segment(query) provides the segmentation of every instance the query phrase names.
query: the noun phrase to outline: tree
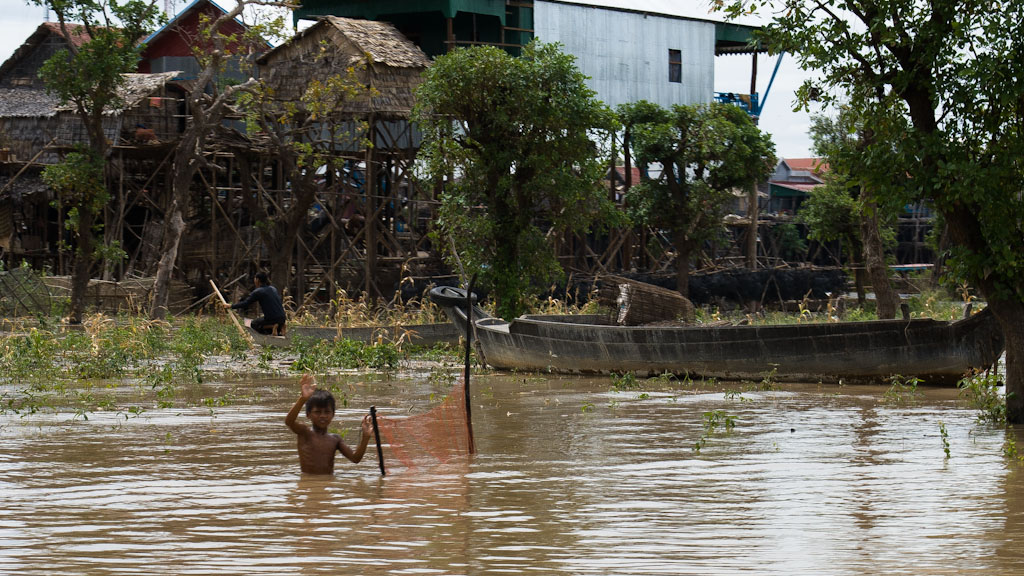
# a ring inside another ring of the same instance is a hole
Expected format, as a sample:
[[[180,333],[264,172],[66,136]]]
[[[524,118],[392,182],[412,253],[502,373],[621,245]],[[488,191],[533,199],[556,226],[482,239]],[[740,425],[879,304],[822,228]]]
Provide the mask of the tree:
[[[172,161],[171,199],[164,216],[164,226],[150,312],[150,317],[156,319],[166,317],[171,278],[186,225],[184,218],[191,205],[193,180],[201,168],[216,169],[205,157],[206,142],[219,126],[237,96],[258,83],[252,76],[245,82],[233,84],[219,80],[233,56],[245,56],[265,42],[264,38],[283,29],[282,17],[272,15],[261,23],[250,25],[241,36],[231,31],[228,25],[241,16],[249,6],[282,6],[282,2],[263,0],[236,0],[236,6],[212,18],[207,15],[201,15],[200,36],[191,46],[193,55],[199,63],[201,70],[187,99],[189,122],[177,142]]]
[[[631,141],[638,166],[660,164],[661,172],[654,178],[645,180],[626,194],[633,221],[670,232],[676,255],[677,289],[683,296],[687,296],[690,263],[696,250],[722,229],[722,210],[736,188],[745,191],[757,182],[768,177],[775,163],[774,146],[739,107],[723,104],[694,106],[676,105],[669,110],[643,102],[619,108],[625,123],[632,125]]]
[[[138,0],[96,2],[92,0],[38,0],[37,4],[46,6],[56,14],[66,46],[45,62],[40,71],[47,90],[63,103],[72,105],[83,125],[88,139],[88,150],[80,150],[65,159],[62,166],[52,167],[48,180],[55,184],[72,213],[69,223],[76,241],[72,277],[70,320],[79,323],[84,312],[86,292],[96,254],[94,225],[108,194],[107,159],[110,147],[103,129],[103,116],[122,107],[121,89],[125,82],[123,74],[135,71],[141,47],[137,41],[157,23],[160,12],[155,3]],[[84,33],[89,37],[87,42],[79,42],[75,36]]]
[[[893,223],[902,207],[902,186],[905,178],[895,176],[888,182],[882,183],[866,168],[863,156],[871,139],[878,138],[876,131],[861,124],[855,111],[849,107],[843,107],[835,118],[820,116],[813,118],[811,130],[815,153],[826,158],[829,164],[828,180],[825,186],[811,192],[811,196],[804,204],[803,220],[811,225],[814,239],[825,240],[843,239],[851,249],[854,259],[854,273],[859,302],[865,304],[865,277],[869,278],[875,295],[876,311],[879,318],[888,319],[895,318],[899,298],[891,284],[885,254],[885,246],[894,240]]]
[[[301,232],[308,224],[308,214],[321,190],[321,181],[339,182],[344,180],[347,160],[340,154],[341,150],[372,146],[366,135],[369,122],[352,119],[345,109],[350,102],[368,100],[377,92],[360,81],[356,68],[350,66],[343,71],[321,78],[311,78],[298,100],[283,102],[275,98],[273,89],[262,83],[240,101],[246,111],[249,125],[266,140],[266,147],[280,163],[289,185],[287,190],[277,191],[277,196],[266,190],[252,190],[253,185],[260,186],[260,177],[250,165],[249,149],[237,151],[236,156],[240,167],[243,204],[252,216],[264,244],[275,257],[271,264],[270,277],[281,288],[288,286],[294,248]],[[332,70],[331,62],[339,60],[323,48],[314,65],[321,70]]]
[[[821,79],[806,83],[797,94],[804,100],[819,94],[827,104],[840,98],[857,108],[865,124],[888,135],[865,142],[865,165],[878,181],[906,176],[906,201],[928,201],[944,217],[953,247],[950,262],[952,275],[978,288],[999,320],[1006,344],[1006,404],[1008,421],[1024,423],[1024,183],[1020,159],[1024,154],[1024,104],[1024,3],[970,0],[934,0],[930,2],[861,0],[824,3],[800,0],[785,0],[778,4],[762,37],[770,50],[795,53],[802,67],[817,70]],[[734,14],[760,7],[745,0],[737,0],[727,8]]]
[[[479,272],[481,282],[490,287],[501,316],[513,318],[525,311],[528,296],[562,274],[549,240],[551,232],[586,231],[592,224],[616,218],[614,208],[600,184],[607,166],[591,136],[614,127],[614,117],[587,86],[572,57],[561,52],[558,45],[533,42],[516,58],[495,47],[483,46],[458,49],[437,58],[417,91],[417,106],[413,115],[425,134],[419,160],[429,185],[444,182],[438,224],[443,235],[452,242],[467,271]]]

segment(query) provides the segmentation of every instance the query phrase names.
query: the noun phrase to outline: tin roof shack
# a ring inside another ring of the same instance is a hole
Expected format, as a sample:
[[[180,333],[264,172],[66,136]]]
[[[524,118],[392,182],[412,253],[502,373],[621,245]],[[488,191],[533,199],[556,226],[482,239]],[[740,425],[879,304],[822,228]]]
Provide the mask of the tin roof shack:
[[[409,177],[420,139],[408,120],[423,70],[431,63],[427,56],[389,23],[326,17],[258,60],[260,77],[267,84],[274,100],[284,105],[301,105],[303,95],[314,79],[324,84],[331,78],[347,77],[351,68],[358,83],[373,90],[349,100],[292,138],[302,138],[322,152],[335,157],[328,165],[312,168],[318,179],[313,204],[305,207],[299,199],[310,186],[305,180],[310,173],[288,165],[266,142],[267,135],[252,135],[228,146],[235,156],[245,155],[251,174],[264,175],[259,185],[269,193],[258,197],[267,204],[255,206],[242,188],[240,195],[228,181],[217,196],[236,203],[247,216],[235,220],[239,240],[253,237],[242,228],[250,221],[263,219],[262,210],[278,219],[276,206],[300,207],[303,212],[302,240],[290,255],[297,272],[289,291],[297,300],[310,293],[330,299],[338,288],[369,293],[373,297],[393,295],[402,266],[420,255],[426,231],[413,232],[409,226],[424,207]],[[280,248],[268,245],[256,251],[247,266],[264,268],[281,259]],[[285,272],[271,273],[276,285],[285,288]],[[231,204],[210,211],[213,215],[233,213]],[[218,274],[233,277],[217,265]],[[230,254],[231,250],[216,249],[215,253]]]
[[[194,0],[166,24],[143,40],[145,46],[141,54],[138,73],[153,73],[169,71],[179,71],[177,80],[196,80],[200,72],[200,65],[194,55],[194,50],[209,50],[209,42],[202,39],[201,27],[205,17],[211,22],[228,12],[210,0]],[[236,19],[223,24],[221,34],[235,36],[241,40],[228,44],[227,48],[233,55],[229,60],[227,68],[221,75],[222,79],[246,80],[253,75],[254,59],[272,48],[270,44],[263,40],[246,43],[242,37],[248,28],[242,21]]]

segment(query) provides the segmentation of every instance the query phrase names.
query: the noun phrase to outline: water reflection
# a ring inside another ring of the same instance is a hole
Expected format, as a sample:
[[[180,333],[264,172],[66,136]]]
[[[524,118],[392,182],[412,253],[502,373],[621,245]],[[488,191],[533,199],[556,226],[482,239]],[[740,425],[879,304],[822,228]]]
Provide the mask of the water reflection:
[[[131,421],[97,413],[88,422],[2,416],[0,430],[0,573],[279,574],[285,572],[337,574],[450,574],[531,573],[578,575],[711,573],[807,574],[1017,574],[1024,570],[1024,474],[1002,456],[1003,431],[976,424],[974,412],[958,403],[955,391],[930,389],[918,398],[896,402],[883,398],[884,388],[782,385],[778,391],[684,387],[613,392],[610,380],[489,375],[474,378],[474,426],[479,454],[440,465],[393,471],[382,479],[372,456],[355,466],[341,461],[333,478],[300,475],[293,437],[282,422],[295,390],[291,379],[261,396],[258,405],[227,409],[152,411]],[[369,404],[407,411],[426,410],[431,392],[421,379],[353,386],[336,421],[353,430]],[[707,428],[714,411],[735,420],[733,431]]]

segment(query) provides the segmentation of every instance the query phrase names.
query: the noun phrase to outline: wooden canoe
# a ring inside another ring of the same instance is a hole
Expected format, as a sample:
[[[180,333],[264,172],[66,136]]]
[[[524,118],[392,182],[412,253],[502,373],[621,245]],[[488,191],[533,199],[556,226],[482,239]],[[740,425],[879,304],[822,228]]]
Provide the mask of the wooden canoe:
[[[481,308],[474,306],[474,344],[484,363],[494,368],[536,371],[657,374],[666,373],[718,379],[759,381],[772,372],[780,380],[812,382],[878,382],[895,375],[919,379],[925,384],[954,385],[966,374],[991,367],[1003,352],[1004,342],[997,320],[988,309],[956,322],[922,319],[778,325],[648,327],[612,325],[605,316],[523,316],[510,322],[487,315]],[[431,299],[443,307],[461,332],[466,333],[465,290],[439,286],[430,292]]]

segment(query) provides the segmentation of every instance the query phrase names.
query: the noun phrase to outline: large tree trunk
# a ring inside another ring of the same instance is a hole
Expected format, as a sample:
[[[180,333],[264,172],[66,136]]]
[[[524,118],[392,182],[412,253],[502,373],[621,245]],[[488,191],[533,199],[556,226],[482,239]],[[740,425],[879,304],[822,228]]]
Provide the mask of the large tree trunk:
[[[92,270],[94,247],[93,227],[96,220],[96,214],[92,207],[94,198],[90,197],[75,203],[78,210],[77,235],[77,245],[74,254],[74,265],[72,270],[69,321],[76,324],[81,322],[84,314],[86,302],[86,294]],[[109,148],[103,130],[101,113],[83,118],[92,151],[100,158],[106,159]],[[104,173],[104,184],[110,180]]]
[[[1003,297],[992,276],[970,279],[980,290],[999,321],[1003,333],[1005,345],[1006,369],[1005,395],[1007,421],[1014,424],[1024,423],[1024,303],[1018,299],[1007,299]],[[947,224],[947,229],[952,244],[963,246],[977,253],[985,253],[985,240],[977,214],[966,206],[961,205],[955,209],[944,213]]]
[[[1001,326],[1004,338],[1006,351],[1005,356],[1006,377],[1005,386],[1005,398],[1008,422],[1015,424],[1024,423],[1024,357],[1024,303],[1010,300],[989,300],[988,305],[993,311]]]
[[[876,299],[876,312],[879,319],[895,319],[898,305],[898,297],[891,284],[888,273],[888,267],[885,261],[883,244],[881,239],[877,206],[870,192],[861,189],[862,213],[860,221],[864,261]]]
[[[191,183],[198,163],[190,151],[187,158],[176,158],[173,165],[172,199],[165,215],[163,236],[161,243],[161,253],[154,285],[154,294],[150,312],[150,319],[163,319],[167,315],[171,279],[177,259],[181,240],[187,227],[183,217],[187,212],[191,191]],[[179,154],[184,149],[179,146]],[[189,150],[196,150],[193,146]]]
[[[69,319],[71,323],[76,324],[81,323],[84,313],[86,301],[86,293],[91,275],[94,248],[93,247],[94,241],[92,228],[95,220],[95,215],[91,208],[91,202],[85,201],[79,208],[77,244],[75,252],[75,259],[71,281],[71,293]]]
[[[169,291],[170,281],[177,258],[180,242],[185,230],[185,224],[181,211],[176,208],[169,212],[165,221],[164,233],[161,244],[161,255],[154,284],[154,296],[150,314],[151,319],[164,319],[168,312]]]

